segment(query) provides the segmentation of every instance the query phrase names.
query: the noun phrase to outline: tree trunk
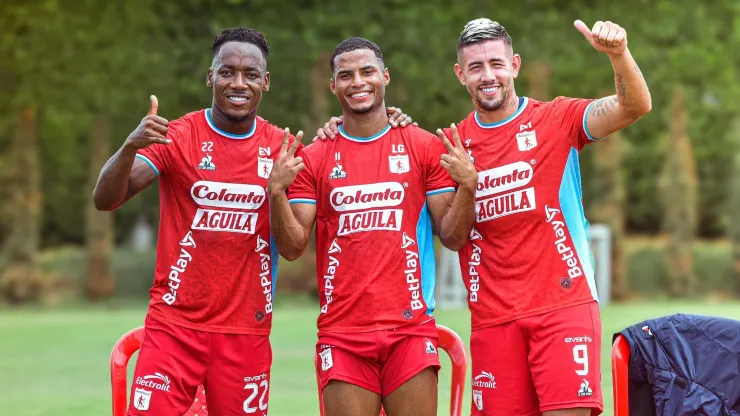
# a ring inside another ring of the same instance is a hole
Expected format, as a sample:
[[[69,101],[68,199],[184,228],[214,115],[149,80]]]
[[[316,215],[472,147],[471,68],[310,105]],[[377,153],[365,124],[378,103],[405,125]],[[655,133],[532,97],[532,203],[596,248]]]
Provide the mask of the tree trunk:
[[[671,118],[669,135],[666,139],[664,166],[661,179],[663,203],[663,230],[667,236],[666,260],[670,278],[669,293],[674,296],[688,296],[693,293],[695,281],[693,270],[693,249],[697,223],[697,175],[691,142],[687,134],[683,89],[678,87],[674,95],[670,112]]]
[[[0,264],[2,271],[0,278],[0,291],[9,302],[17,304],[38,299],[41,281],[35,267],[36,254],[39,249],[41,204],[40,174],[38,156],[38,136],[35,115],[32,109],[25,109],[21,115],[15,136],[11,145],[7,168],[9,172],[8,189],[8,203],[5,210],[9,218],[10,230],[9,235],[0,254]]]
[[[87,204],[86,227],[87,263],[88,267],[85,285],[85,294],[88,299],[93,301],[108,298],[114,294],[115,280],[110,270],[111,257],[113,245],[113,216],[111,212],[102,212],[95,209],[92,199]],[[107,117],[97,114],[92,129],[89,142],[91,151],[88,189],[93,190],[100,171],[109,157],[109,149],[110,131]]]
[[[740,118],[737,118],[734,123],[731,137],[735,146],[729,193],[730,197],[729,216],[730,220],[728,236],[731,238],[734,281],[737,282],[734,289],[736,290],[740,289]]]

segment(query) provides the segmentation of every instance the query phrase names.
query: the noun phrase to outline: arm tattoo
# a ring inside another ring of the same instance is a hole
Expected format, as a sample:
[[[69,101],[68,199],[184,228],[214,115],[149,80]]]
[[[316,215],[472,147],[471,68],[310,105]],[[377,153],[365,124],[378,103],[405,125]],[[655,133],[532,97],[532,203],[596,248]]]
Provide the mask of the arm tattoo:
[[[595,101],[589,114],[591,116],[602,116],[607,114],[611,112],[616,109],[618,102],[617,96],[608,96]]]
[[[616,82],[617,92],[622,100],[625,100],[626,90],[627,89],[623,82],[623,77],[621,73],[617,73],[615,74],[616,78]]]
[[[640,78],[644,79],[644,77],[638,65],[636,63],[635,65],[635,70],[640,77]]]

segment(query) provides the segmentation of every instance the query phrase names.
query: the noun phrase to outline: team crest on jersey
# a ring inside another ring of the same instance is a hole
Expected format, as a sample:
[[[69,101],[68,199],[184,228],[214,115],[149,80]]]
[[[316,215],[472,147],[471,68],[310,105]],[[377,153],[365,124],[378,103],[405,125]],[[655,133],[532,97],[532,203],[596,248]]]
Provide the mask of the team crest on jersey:
[[[476,407],[479,411],[483,411],[483,400],[482,391],[480,390],[473,390],[473,400]]]
[[[338,162],[337,163],[337,164],[332,170],[329,176],[329,179],[339,179],[346,178],[347,174],[343,169],[342,165]]]
[[[258,157],[258,176],[267,179],[269,178],[273,165],[273,160],[268,158]]]
[[[390,173],[399,174],[406,173],[410,171],[410,166],[409,159],[408,155],[398,155],[394,156],[389,156],[389,167]]]
[[[536,134],[534,130],[530,131],[526,131],[522,132],[516,134],[516,138],[518,146],[519,151],[527,151],[532,149],[537,146],[537,141]]]
[[[331,347],[323,350],[319,353],[321,360],[322,371],[326,371],[333,367],[332,348],[331,350]]]
[[[151,399],[152,391],[144,390],[146,389],[136,388],[134,396],[134,407],[139,410],[144,411],[149,409],[150,399]]]
[[[202,160],[198,166],[198,169],[202,170],[206,170],[215,171],[216,169],[216,165],[214,164],[212,160],[212,156],[210,154],[206,154],[206,155]]]

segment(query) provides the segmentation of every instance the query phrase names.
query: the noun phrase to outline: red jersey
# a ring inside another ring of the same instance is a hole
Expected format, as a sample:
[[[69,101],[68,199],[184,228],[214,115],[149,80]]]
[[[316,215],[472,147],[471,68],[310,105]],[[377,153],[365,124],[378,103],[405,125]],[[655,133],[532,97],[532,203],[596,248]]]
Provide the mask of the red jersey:
[[[393,129],[389,126],[370,138],[353,138],[342,131],[336,140],[318,141],[306,147],[301,154],[306,167],[298,176],[287,192],[291,203],[316,203],[316,252],[318,285],[321,293],[318,326],[320,332],[361,332],[397,328],[430,320],[434,308],[435,264],[431,218],[426,203],[427,196],[444,192],[454,192],[456,184],[440,164],[440,156],[447,151],[437,137],[417,127]]]
[[[469,241],[459,253],[462,275],[468,289],[468,301],[474,330],[587,302],[597,299],[582,203],[580,173],[578,156],[581,149],[593,140],[586,128],[587,108],[592,100],[559,97],[549,103],[522,97],[517,112],[502,122],[487,125],[480,122],[474,111],[457,126],[459,134],[479,173],[476,197],[476,217]]]
[[[267,180],[282,143],[283,131],[258,117],[249,134],[238,136],[220,130],[210,121],[210,110],[199,110],[170,122],[167,137],[173,141],[168,145],[154,145],[139,151],[137,157],[148,163],[159,176],[160,217],[155,278],[150,294],[149,314],[157,318],[192,329],[216,332],[267,335],[271,328],[275,280],[279,256],[269,231],[269,203],[266,191]]]

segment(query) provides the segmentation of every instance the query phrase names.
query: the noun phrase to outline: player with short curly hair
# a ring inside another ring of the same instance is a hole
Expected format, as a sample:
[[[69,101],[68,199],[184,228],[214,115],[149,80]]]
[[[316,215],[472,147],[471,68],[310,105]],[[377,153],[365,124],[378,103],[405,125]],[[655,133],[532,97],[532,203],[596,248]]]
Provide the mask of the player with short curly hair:
[[[207,72],[206,84],[212,91],[212,107],[189,113],[171,122],[158,115],[158,100],[152,95],[149,112],[103,168],[94,192],[95,205],[100,210],[115,210],[158,178],[160,193],[160,224],[155,275],[145,326],[145,338],[141,347],[134,376],[129,415],[150,414],[180,416],[190,407],[200,384],[208,389],[208,410],[213,414],[267,414],[272,353],[269,338],[271,329],[278,256],[269,228],[269,205],[265,191],[267,181],[282,143],[291,143],[300,150],[300,141],[257,115],[257,108],[271,84],[266,60],[271,49],[263,34],[255,29],[236,27],[222,31],[212,42],[213,61]],[[397,110],[392,116],[402,123],[406,117]]]

